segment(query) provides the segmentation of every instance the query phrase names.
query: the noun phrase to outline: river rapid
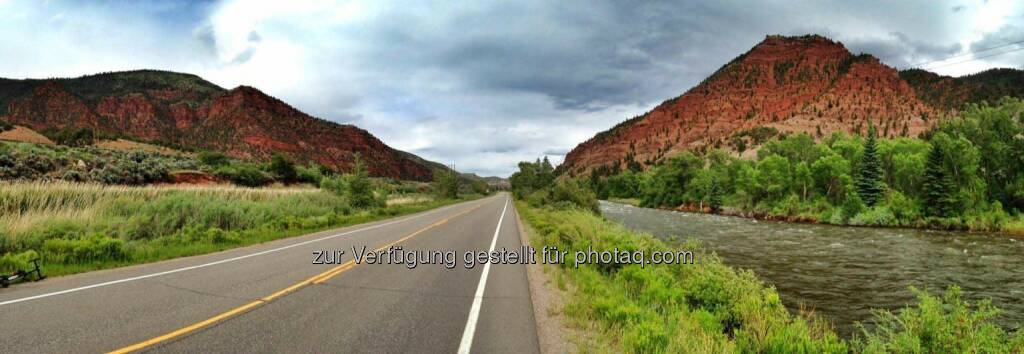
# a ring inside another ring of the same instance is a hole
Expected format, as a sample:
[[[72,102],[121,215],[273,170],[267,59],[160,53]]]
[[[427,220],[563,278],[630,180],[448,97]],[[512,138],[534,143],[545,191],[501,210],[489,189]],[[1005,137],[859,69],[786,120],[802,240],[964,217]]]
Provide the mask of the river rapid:
[[[910,285],[939,295],[949,285],[958,284],[971,302],[988,297],[1003,311],[998,323],[1008,329],[1024,323],[1024,240],[999,235],[907,229],[848,227],[763,221],[736,217],[678,212],[644,208],[602,201],[601,210],[606,218],[621,223],[630,229],[649,233],[669,242],[698,239],[704,247],[717,253],[725,263],[735,267],[752,270],[760,278],[777,289],[785,305],[790,309],[811,308],[832,322],[840,334],[847,337],[856,331],[855,323],[870,321],[872,308],[898,310],[916,301]]]

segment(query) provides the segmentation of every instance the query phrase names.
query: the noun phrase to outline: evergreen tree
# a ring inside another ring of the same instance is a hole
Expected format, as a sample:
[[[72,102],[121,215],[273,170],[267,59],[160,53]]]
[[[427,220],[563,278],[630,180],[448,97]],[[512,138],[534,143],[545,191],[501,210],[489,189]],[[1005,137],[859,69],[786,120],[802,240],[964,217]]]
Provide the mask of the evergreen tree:
[[[925,215],[929,216],[944,217],[948,217],[954,214],[955,201],[952,196],[955,187],[950,177],[946,172],[944,164],[945,160],[945,155],[941,148],[937,145],[932,147],[926,163],[924,180],[922,185],[924,194],[923,198]]]
[[[710,209],[713,213],[717,213],[721,210],[722,204],[722,199],[723,191],[716,178],[713,178],[709,190],[709,196],[708,201]]]
[[[856,183],[858,194],[862,201],[868,206],[873,206],[882,199],[884,191],[882,182],[883,172],[880,159],[878,155],[876,138],[877,132],[873,124],[869,124],[869,131],[867,140],[864,146],[863,154],[860,163],[860,169]]]
[[[368,172],[365,166],[361,160],[360,155],[356,153],[351,172],[345,175],[345,182],[346,192],[345,194],[352,206],[359,208],[363,208],[373,206],[375,199],[373,185]]]

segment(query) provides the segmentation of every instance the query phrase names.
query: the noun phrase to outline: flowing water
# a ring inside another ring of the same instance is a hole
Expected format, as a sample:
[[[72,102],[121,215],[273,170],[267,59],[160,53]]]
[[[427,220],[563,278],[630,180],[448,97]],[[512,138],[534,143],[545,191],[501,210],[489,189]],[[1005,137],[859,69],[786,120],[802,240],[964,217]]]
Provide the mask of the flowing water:
[[[619,222],[633,230],[647,232],[665,240],[697,238],[707,248],[714,251],[729,265],[754,271],[764,281],[775,286],[787,307],[794,310],[803,305],[830,319],[840,334],[847,336],[856,331],[855,323],[870,321],[872,308],[897,310],[917,300],[908,287],[913,286],[937,294],[953,283],[959,285],[970,301],[989,297],[1003,312],[998,322],[1008,329],[1024,323],[1024,240],[999,235],[902,229],[846,227],[761,221],[735,217],[677,212],[643,208],[601,201],[601,210],[606,218]]]

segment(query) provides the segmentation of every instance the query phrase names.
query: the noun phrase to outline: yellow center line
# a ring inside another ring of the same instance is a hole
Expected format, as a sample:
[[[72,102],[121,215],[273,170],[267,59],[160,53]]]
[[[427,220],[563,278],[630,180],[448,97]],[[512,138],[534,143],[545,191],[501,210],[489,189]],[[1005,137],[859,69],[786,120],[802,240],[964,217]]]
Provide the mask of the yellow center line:
[[[240,314],[311,284],[320,284],[335,276],[355,267],[355,262],[351,260],[345,263],[264,297],[207,319],[160,336],[112,351],[111,354],[129,353],[143,349],[156,344],[182,336]],[[381,251],[419,235],[431,229],[444,224],[455,218],[466,214],[483,206],[481,203],[469,209],[446,218],[416,231],[400,239],[376,249],[376,251]]]

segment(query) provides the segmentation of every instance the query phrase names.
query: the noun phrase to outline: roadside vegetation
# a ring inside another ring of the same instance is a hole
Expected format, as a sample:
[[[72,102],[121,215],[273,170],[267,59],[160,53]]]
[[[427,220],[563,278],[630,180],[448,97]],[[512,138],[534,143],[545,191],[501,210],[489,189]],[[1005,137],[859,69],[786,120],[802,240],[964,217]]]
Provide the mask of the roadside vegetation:
[[[1024,126],[1024,100],[1006,99],[995,105],[971,105],[957,117],[945,121],[919,138],[879,139],[874,126],[868,126],[864,137],[837,133],[818,141],[806,134],[781,136],[768,141],[759,149],[755,160],[741,159],[724,150],[712,150],[702,153],[683,152],[643,171],[638,163],[626,161],[594,169],[584,183],[602,199],[626,198],[637,199],[642,206],[708,212],[723,212],[738,215],[845,225],[917,227],[951,229],[1024,231],[1020,228],[1024,203]]]
[[[301,167],[280,154],[264,164],[238,160],[216,152],[169,154],[100,148],[89,145],[88,133],[68,132],[60,145],[0,142],[0,274],[23,268],[31,259],[40,258],[43,269],[49,275],[66,274],[205,253],[420,211],[489,193],[486,186],[448,181],[443,170],[438,183],[411,182],[371,177],[357,155],[351,172],[341,174],[314,164]],[[205,175],[202,185],[175,183],[175,174]]]
[[[1008,332],[994,323],[999,311],[987,301],[968,303],[962,299],[959,288],[954,287],[941,297],[918,291],[919,301],[896,314],[882,310],[855,338],[840,338],[825,319],[808,310],[793,314],[785,308],[774,288],[761,282],[751,271],[733,269],[692,240],[678,247],[695,252],[695,264],[660,265],[586,264],[574,269],[574,251],[591,248],[599,252],[613,249],[650,252],[669,250],[673,247],[648,234],[632,232],[618,224],[604,219],[592,208],[597,196],[584,187],[585,182],[549,179],[544,161],[524,162],[512,179],[518,210],[534,232],[530,235],[534,247],[554,246],[569,253],[566,262],[552,267],[555,286],[566,292],[567,304],[564,310],[569,324],[589,334],[579,339],[579,348],[608,348],[608,352],[654,353],[849,353],[1008,353],[1024,351],[1024,331]]]
[[[353,206],[351,193],[310,188],[255,188],[231,186],[117,186],[62,182],[3,182],[0,188],[0,273],[26,267],[26,261],[39,257],[44,270],[52,276],[205,253],[425,210],[458,201],[425,194],[395,195],[400,198],[413,200],[389,205]],[[374,200],[382,200],[383,194],[374,191]]]

